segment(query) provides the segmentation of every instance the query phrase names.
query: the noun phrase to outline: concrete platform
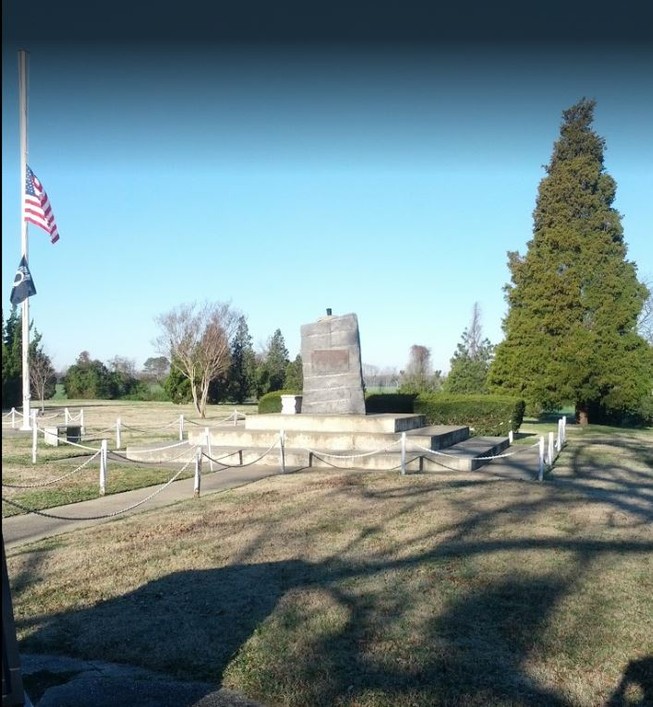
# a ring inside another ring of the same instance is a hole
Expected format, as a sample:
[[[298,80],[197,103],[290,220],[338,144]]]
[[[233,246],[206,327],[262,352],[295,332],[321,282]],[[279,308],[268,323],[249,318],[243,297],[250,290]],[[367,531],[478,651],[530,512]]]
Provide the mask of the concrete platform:
[[[426,423],[425,416],[414,414],[381,414],[359,415],[351,414],[343,415],[287,414],[276,413],[248,416],[245,421],[245,430],[286,431],[304,431],[368,433],[396,433],[423,427]]]
[[[435,472],[445,470],[473,471],[488,463],[489,459],[484,459],[499,454],[510,445],[508,438],[496,437],[471,438],[438,453],[406,449],[406,472]],[[400,445],[396,444],[393,448],[387,451],[376,450],[372,453],[358,450],[309,450],[305,448],[284,447],[284,460],[286,468],[334,468],[368,470],[393,470],[401,468],[401,454]],[[229,466],[240,463],[244,465],[253,464],[281,466],[281,452],[278,446],[262,457],[262,449],[252,448],[241,449],[235,454],[233,448],[213,447],[210,454],[211,458]],[[206,458],[203,463],[208,464]]]
[[[310,430],[284,430],[285,446],[290,447],[326,450],[330,451],[339,450],[373,451],[383,449],[400,441],[401,433],[385,433],[369,431],[326,431],[317,428]],[[234,428],[218,429],[209,430],[209,439],[207,444],[206,432],[202,430],[190,431],[188,437],[189,443],[196,445],[245,448],[249,447],[267,448],[278,443],[280,430],[251,430]],[[433,426],[414,429],[406,431],[406,444],[408,449],[417,451],[421,448],[436,450],[445,448],[469,438],[469,428],[456,426]],[[169,452],[179,454],[179,448],[174,448]],[[131,447],[128,452],[133,453]]]
[[[470,471],[478,468],[509,445],[508,437],[469,437],[469,426],[425,425],[425,416],[410,414],[332,415],[278,414],[248,416],[243,426],[237,426],[190,429],[186,445],[172,445],[168,448],[154,447],[127,447],[126,455],[130,460],[147,462],[189,460],[198,446],[213,460],[225,466],[234,467],[254,464],[281,467],[280,432],[284,437],[284,465],[289,468],[315,468],[326,467],[387,470],[401,468],[401,438],[405,432],[406,471],[422,472],[449,469]]]

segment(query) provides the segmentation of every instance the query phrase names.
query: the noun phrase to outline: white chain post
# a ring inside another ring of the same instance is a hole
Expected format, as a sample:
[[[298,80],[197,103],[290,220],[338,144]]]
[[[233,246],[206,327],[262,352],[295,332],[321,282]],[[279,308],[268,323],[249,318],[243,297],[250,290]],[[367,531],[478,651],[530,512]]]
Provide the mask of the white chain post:
[[[195,470],[194,485],[194,497],[200,497],[201,479],[202,453],[202,448],[198,446],[196,449]]]
[[[405,476],[406,470],[406,433],[402,431],[401,436],[401,474]]]
[[[183,441],[184,423],[184,418],[183,414],[181,414],[179,420],[179,441]]]
[[[15,407],[12,407],[11,412],[11,416],[12,422],[11,424],[13,430],[15,427],[16,410]]]
[[[285,451],[284,447],[285,443],[285,431],[281,430],[279,434],[280,444],[280,462],[281,472],[285,474]]]
[[[539,442],[539,462],[538,477],[538,481],[543,481],[544,465],[545,445],[545,441],[544,436],[541,436]]]
[[[562,423],[563,418],[560,418],[558,422],[557,437],[557,449],[559,453],[562,447],[562,427],[563,421]]]
[[[509,432],[509,444],[512,445],[514,440],[514,433],[512,429],[510,429]]]
[[[83,435],[85,434],[84,419],[84,409],[82,408],[79,413],[80,429],[81,434]]]
[[[35,464],[37,459],[38,431],[36,419],[36,411],[32,411],[32,463]]]
[[[107,440],[105,439],[101,441],[100,463],[100,467],[99,492],[101,496],[105,495],[106,489],[107,463]]]
[[[205,443],[207,447],[207,454],[209,458],[209,464],[211,473],[214,469],[213,464],[210,431],[207,426],[205,429]]]
[[[238,414],[237,410],[238,409],[234,408],[234,427],[237,426]]]
[[[553,465],[555,459],[554,440],[554,434],[551,430],[548,435],[548,462],[549,467]]]
[[[119,417],[117,418],[116,427],[116,447],[117,449],[121,449],[121,418]]]

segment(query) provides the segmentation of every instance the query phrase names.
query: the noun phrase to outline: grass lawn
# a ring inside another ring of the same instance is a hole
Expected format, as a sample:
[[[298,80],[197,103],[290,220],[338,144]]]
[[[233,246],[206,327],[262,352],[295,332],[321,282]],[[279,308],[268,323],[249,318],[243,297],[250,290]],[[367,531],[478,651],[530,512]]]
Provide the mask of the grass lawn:
[[[113,452],[109,460],[105,489],[106,494],[165,484],[190,458],[188,451],[181,451],[178,464],[156,464],[130,463],[123,458],[126,446],[152,445],[169,446],[180,442],[180,417],[185,440],[189,429],[221,426],[236,410],[240,413],[256,414],[256,405],[209,406],[206,418],[200,419],[191,405],[179,406],[171,403],[112,401],[67,401],[64,407],[55,401],[48,401],[44,413],[37,418],[38,426],[36,464],[32,462],[33,434],[19,431],[23,419],[18,415],[12,428],[10,415],[3,416],[3,501],[3,518],[24,512],[22,508],[42,510],[98,497],[100,492],[100,460],[98,454],[103,440],[107,441],[108,449]],[[74,423],[83,421],[85,430],[81,444],[62,443],[56,447],[45,444],[42,428],[64,422],[66,407]],[[177,478],[181,479],[193,477],[195,467],[191,462]],[[120,439],[116,432],[120,420]]]
[[[319,706],[545,705],[585,707],[648,704],[653,692],[653,431],[568,427],[568,443],[543,483],[492,478],[473,471],[410,475],[314,470],[275,476],[254,484],[128,517],[9,551],[7,557],[20,650],[130,663],[189,679],[207,680],[235,689],[268,705]]]

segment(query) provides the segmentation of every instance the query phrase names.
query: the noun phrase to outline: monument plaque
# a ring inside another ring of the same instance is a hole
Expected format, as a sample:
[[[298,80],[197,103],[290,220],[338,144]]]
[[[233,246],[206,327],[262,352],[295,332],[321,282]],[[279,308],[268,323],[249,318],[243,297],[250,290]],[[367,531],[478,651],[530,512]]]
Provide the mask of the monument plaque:
[[[312,359],[313,369],[315,373],[330,373],[345,372],[349,371],[349,351],[346,349],[336,349],[330,350],[316,350],[312,352]]]
[[[302,413],[315,414],[365,414],[365,410],[359,332],[357,316],[353,314],[334,316],[329,314],[315,322],[301,327],[301,354],[303,365],[303,390]]]

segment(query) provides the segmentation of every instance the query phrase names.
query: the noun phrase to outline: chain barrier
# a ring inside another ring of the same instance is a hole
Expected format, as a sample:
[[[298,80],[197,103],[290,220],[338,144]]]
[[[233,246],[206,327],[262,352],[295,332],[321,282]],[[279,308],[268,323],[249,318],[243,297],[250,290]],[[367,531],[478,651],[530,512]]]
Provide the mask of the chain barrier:
[[[242,413],[236,411],[225,418],[214,420],[210,420],[212,424],[220,425],[227,422],[231,422],[232,423],[238,420],[243,420],[247,418],[246,414]],[[185,418],[184,419],[185,423],[193,425],[202,427],[206,427],[206,421],[202,422],[198,422]]]
[[[115,432],[115,427],[111,427],[103,429],[104,430],[95,431],[94,428],[89,428],[88,425],[85,429],[85,436],[101,435]]]
[[[23,485],[11,484],[2,482],[3,487],[23,489],[38,488],[45,487],[56,483],[69,477],[83,469],[101,453],[101,451],[98,451],[85,462],[75,469],[55,479],[45,482],[34,484]]]
[[[405,457],[405,432],[400,439],[385,447],[373,451],[350,454],[335,453],[302,447],[309,455],[334,468],[339,469],[345,468],[327,460],[325,456],[333,459],[350,460],[372,456],[390,451],[398,445],[402,445],[402,462],[389,470],[400,469],[404,474],[406,466],[420,459],[420,454],[408,460]],[[124,509],[108,514],[84,518],[64,517],[26,507],[15,501],[3,498],[3,501],[25,512],[61,520],[97,520],[114,517],[144,504],[166,488],[181,475],[197,455],[193,454],[180,470],[164,485],[142,500]],[[226,468],[237,468],[254,465],[259,462],[275,449],[279,443],[283,460],[284,447],[283,434],[279,440],[275,442],[257,458],[245,464],[242,463],[242,449],[231,452],[219,458],[215,458],[203,452],[199,453],[199,460],[203,457]],[[69,477],[83,469],[95,459],[102,451],[61,438],[61,442],[80,449],[94,452],[92,456],[77,468],[55,479],[43,483],[26,485],[15,485],[3,483],[2,486],[10,488],[37,488],[51,485]],[[544,463],[543,436],[538,442],[512,451],[490,456],[473,457],[474,460],[487,461],[511,457],[540,446],[540,465],[538,479],[542,481]],[[182,446],[187,448],[166,462],[174,462],[189,452],[187,441],[181,441],[176,443],[148,450],[148,454]],[[549,446],[559,453],[565,441],[564,424],[559,426],[558,439],[553,442],[553,434],[550,435]],[[411,453],[415,453],[415,448],[429,455],[454,459],[457,455],[429,449],[415,443]],[[110,452],[112,459],[133,464],[150,465],[160,465],[162,462],[154,462],[134,460],[114,452]],[[240,453],[241,463],[236,465],[228,464],[221,460]],[[236,412],[219,422],[236,421],[241,413]],[[13,409],[2,417],[12,416],[12,426],[16,416],[23,414]],[[550,450],[546,464],[550,467],[555,458]],[[438,461],[444,468],[454,471],[460,470]],[[143,432],[147,430],[121,425],[126,429]],[[182,424],[178,419],[163,427]],[[46,432],[43,428],[35,426],[35,431]],[[74,419],[66,409],[68,421]],[[200,425],[190,419],[185,421],[191,424]],[[83,411],[80,411],[77,419],[81,420]],[[112,427],[97,433],[112,431]],[[196,453],[202,446],[195,446]]]
[[[368,452],[364,452],[356,454],[345,454],[325,452],[326,451],[313,450],[309,448],[299,448],[308,452],[314,456],[320,455],[345,459],[349,459],[362,458],[371,456],[389,451],[394,447],[401,443],[401,440],[398,440],[393,443],[381,449]]]
[[[150,449],[144,450],[140,450],[143,451],[152,452],[163,451],[169,449],[170,449],[184,445],[188,445],[188,441],[183,441],[161,447]]]
[[[230,465],[213,458],[206,453],[202,453],[202,456],[206,458],[215,463],[221,464],[222,466],[230,468],[236,468],[250,466],[257,463],[266,456],[277,446],[276,440],[271,446],[256,459],[247,463],[246,464],[242,463],[238,465]],[[242,452],[242,450],[238,450],[229,454],[221,458],[226,458],[227,456],[231,456],[238,452]]]
[[[142,433],[146,433],[152,430],[153,429],[159,429],[157,428],[147,428],[149,429],[133,427],[122,422],[121,423],[121,429],[129,430],[129,431]]]
[[[73,442],[64,438],[59,438],[57,443],[65,444],[74,447],[92,452],[98,452],[99,450],[88,446]],[[46,431],[42,428],[37,428],[37,432],[42,432],[45,437]]]
[[[190,460],[165,484],[143,499],[131,505],[117,511],[107,514],[85,517],[62,516],[47,512],[29,508],[17,502],[2,498],[3,502],[7,503],[27,513],[32,513],[44,517],[58,520],[73,521],[88,521],[112,518],[134,509],[142,505],[150,500],[160,493],[178,478],[186,469],[192,460]]]
[[[539,445],[539,441],[531,445],[527,446],[512,452],[489,456],[480,457],[474,457],[475,460],[480,460],[487,461],[510,457],[520,453],[523,451],[528,450]],[[457,458],[457,455],[450,454],[437,450],[428,449],[418,444],[413,445],[419,450],[429,454],[453,458]]]
[[[135,460],[123,455],[116,451],[109,451],[109,453],[113,459],[130,463],[144,464],[149,465],[160,465],[161,463],[172,462],[179,459],[190,451],[187,447],[177,455],[167,460],[158,461],[140,460]],[[184,445],[188,445],[187,441],[171,446],[153,450],[146,450],[149,451],[160,451],[160,449],[168,449],[177,446]]]
[[[179,425],[179,417],[171,422],[164,425],[155,425],[145,426],[141,428],[128,425],[121,421],[121,428],[132,431],[144,433],[148,432],[152,430],[161,429],[166,429],[170,427]],[[110,430],[114,430],[113,426]]]
[[[197,426],[205,426],[204,424],[196,422],[192,420],[185,418],[184,417],[184,421],[185,423]]]

